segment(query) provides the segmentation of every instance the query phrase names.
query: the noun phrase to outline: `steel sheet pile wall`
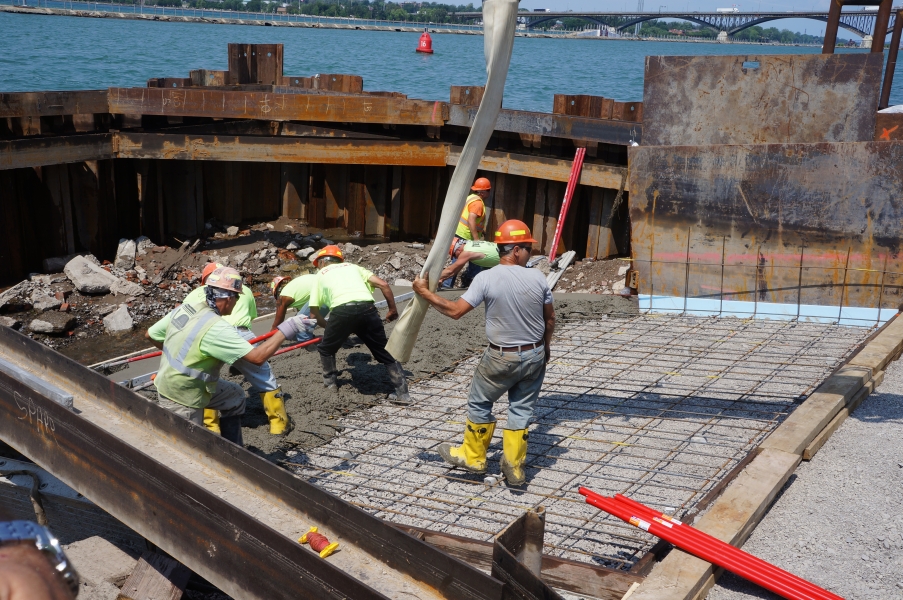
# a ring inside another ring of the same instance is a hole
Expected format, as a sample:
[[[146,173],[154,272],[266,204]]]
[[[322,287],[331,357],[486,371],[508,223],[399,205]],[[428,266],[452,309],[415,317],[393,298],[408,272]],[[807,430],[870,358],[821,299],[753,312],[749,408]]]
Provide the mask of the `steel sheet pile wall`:
[[[709,57],[648,57],[644,104],[646,119],[644,134],[647,146],[630,148],[630,213],[634,267],[639,272],[639,293],[645,296],[691,299],[669,304],[673,308],[722,312],[725,302],[741,301],[746,312],[761,314],[770,311],[758,303],[785,303],[782,313],[791,316],[855,317],[843,307],[897,307],[900,303],[903,265],[899,260],[900,232],[903,145],[893,142],[873,142],[881,60],[877,54],[856,55]]]

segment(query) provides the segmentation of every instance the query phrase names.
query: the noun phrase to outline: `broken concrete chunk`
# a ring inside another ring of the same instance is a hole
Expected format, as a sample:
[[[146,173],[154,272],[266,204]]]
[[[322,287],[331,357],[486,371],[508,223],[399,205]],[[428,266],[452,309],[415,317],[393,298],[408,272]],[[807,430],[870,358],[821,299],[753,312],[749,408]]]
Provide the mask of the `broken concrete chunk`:
[[[239,228],[236,226],[231,226],[226,228],[226,234],[230,236],[237,236],[239,232]]]
[[[50,311],[31,321],[29,328],[32,332],[52,334],[63,333],[74,327],[76,323],[76,318],[66,313]]]
[[[623,266],[618,269],[618,275],[620,276],[624,276],[629,271],[630,267],[628,266]]]
[[[134,325],[134,321],[129,313],[126,304],[121,304],[119,308],[104,318],[103,321],[107,333],[116,334],[130,331]]]
[[[96,536],[74,542],[64,547],[67,557],[71,560],[79,575],[80,580],[86,585],[97,587],[104,583],[115,586],[122,586],[136,566],[137,560],[121,550],[116,546],[102,537]]]
[[[6,316],[0,316],[0,326],[5,326],[17,330],[22,326],[21,322],[14,318]]]
[[[117,278],[92,262],[88,258],[79,256],[74,258],[65,265],[64,272],[69,279],[81,293],[92,294],[104,294],[109,292],[112,285],[118,282]]]
[[[310,247],[305,247],[294,253],[300,258],[306,258],[314,252],[314,248]]]
[[[613,292],[617,293],[625,289],[626,279],[621,279],[621,280],[613,282],[611,288]]]
[[[149,249],[155,245],[148,237],[144,236],[139,236],[135,241],[138,255],[145,255]]]
[[[94,312],[99,316],[106,316],[110,314],[119,308],[119,305],[112,304],[110,305],[104,305],[97,308]]]
[[[145,292],[144,288],[139,284],[122,279],[117,279],[115,283],[110,288],[111,292],[116,295],[121,294],[128,296],[136,296],[143,295]]]
[[[343,252],[348,255],[350,255],[357,251],[361,251],[361,247],[349,242],[349,243],[344,244],[343,248]]]
[[[396,270],[401,269],[401,260],[400,258],[396,256],[387,261],[392,267],[396,269]]]
[[[279,263],[278,259],[274,258],[273,258],[269,260],[268,259],[267,266],[271,268],[277,267]]]
[[[239,252],[233,256],[233,264],[237,266],[241,266],[250,256],[250,252]]]
[[[399,278],[394,281],[394,285],[398,287],[412,287],[412,282],[406,279]]]
[[[268,253],[267,249],[262,249],[255,257],[259,260],[263,260],[267,258]]]
[[[31,302],[35,310],[42,312],[59,308],[62,303],[62,301],[41,291],[34,291],[31,296]]]
[[[290,241],[286,246],[286,250],[293,251],[293,250],[297,250],[301,247],[300,246],[297,242],[293,241]]]
[[[128,270],[134,267],[137,251],[136,241],[123,238],[119,242],[114,263],[114,267]]]

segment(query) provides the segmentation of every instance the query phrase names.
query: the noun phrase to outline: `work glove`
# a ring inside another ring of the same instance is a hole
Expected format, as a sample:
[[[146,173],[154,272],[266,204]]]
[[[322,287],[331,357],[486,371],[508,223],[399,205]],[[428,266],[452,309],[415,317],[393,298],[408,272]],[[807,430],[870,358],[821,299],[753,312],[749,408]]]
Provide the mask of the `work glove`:
[[[276,328],[284,335],[286,339],[295,339],[299,333],[304,333],[311,334],[317,323],[316,320],[303,315],[297,315],[297,316],[287,319]]]

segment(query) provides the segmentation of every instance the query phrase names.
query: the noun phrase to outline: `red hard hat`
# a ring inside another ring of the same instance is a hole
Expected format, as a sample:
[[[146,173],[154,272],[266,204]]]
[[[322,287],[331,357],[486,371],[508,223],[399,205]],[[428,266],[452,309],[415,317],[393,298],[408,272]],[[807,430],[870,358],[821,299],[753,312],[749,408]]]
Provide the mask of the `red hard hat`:
[[[207,279],[216,269],[225,267],[223,264],[211,262],[206,265],[202,271],[201,284],[205,284]]]
[[[491,185],[489,180],[485,177],[481,177],[476,180],[473,185],[471,189],[474,191],[487,191],[491,189]]]
[[[282,283],[290,281],[292,278],[288,276],[278,276],[273,279],[270,285],[270,288],[273,294],[274,298],[278,299],[279,295],[279,291]]]
[[[332,257],[338,258],[344,262],[343,251],[336,245],[329,245],[317,252],[312,262],[315,266],[319,266],[318,263],[320,259],[327,256]]]
[[[215,270],[209,275],[206,286],[213,287],[237,293],[238,295],[242,290],[242,280],[238,271],[228,267],[222,267]]]
[[[539,243],[533,239],[529,228],[523,221],[511,219],[500,225],[499,230],[495,234],[495,243],[501,244]]]

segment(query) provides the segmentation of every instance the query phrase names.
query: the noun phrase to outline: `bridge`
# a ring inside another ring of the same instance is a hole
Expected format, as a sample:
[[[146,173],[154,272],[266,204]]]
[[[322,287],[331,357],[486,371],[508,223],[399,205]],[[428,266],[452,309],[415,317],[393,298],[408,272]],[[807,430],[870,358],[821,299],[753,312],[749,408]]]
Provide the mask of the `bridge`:
[[[800,11],[770,12],[670,12],[527,12],[519,12],[519,17],[526,19],[527,28],[532,29],[546,23],[564,18],[577,18],[612,27],[619,31],[625,30],[645,21],[660,19],[676,19],[693,22],[720,32],[724,31],[730,36],[750,27],[772,21],[783,19],[809,19],[824,22],[828,22],[828,12]],[[876,11],[860,11],[842,11],[840,22],[840,27],[862,37],[872,35],[877,15]],[[461,12],[454,15],[464,20],[477,20],[482,18],[482,12]],[[894,8],[888,28],[888,34],[892,30],[896,12]]]

